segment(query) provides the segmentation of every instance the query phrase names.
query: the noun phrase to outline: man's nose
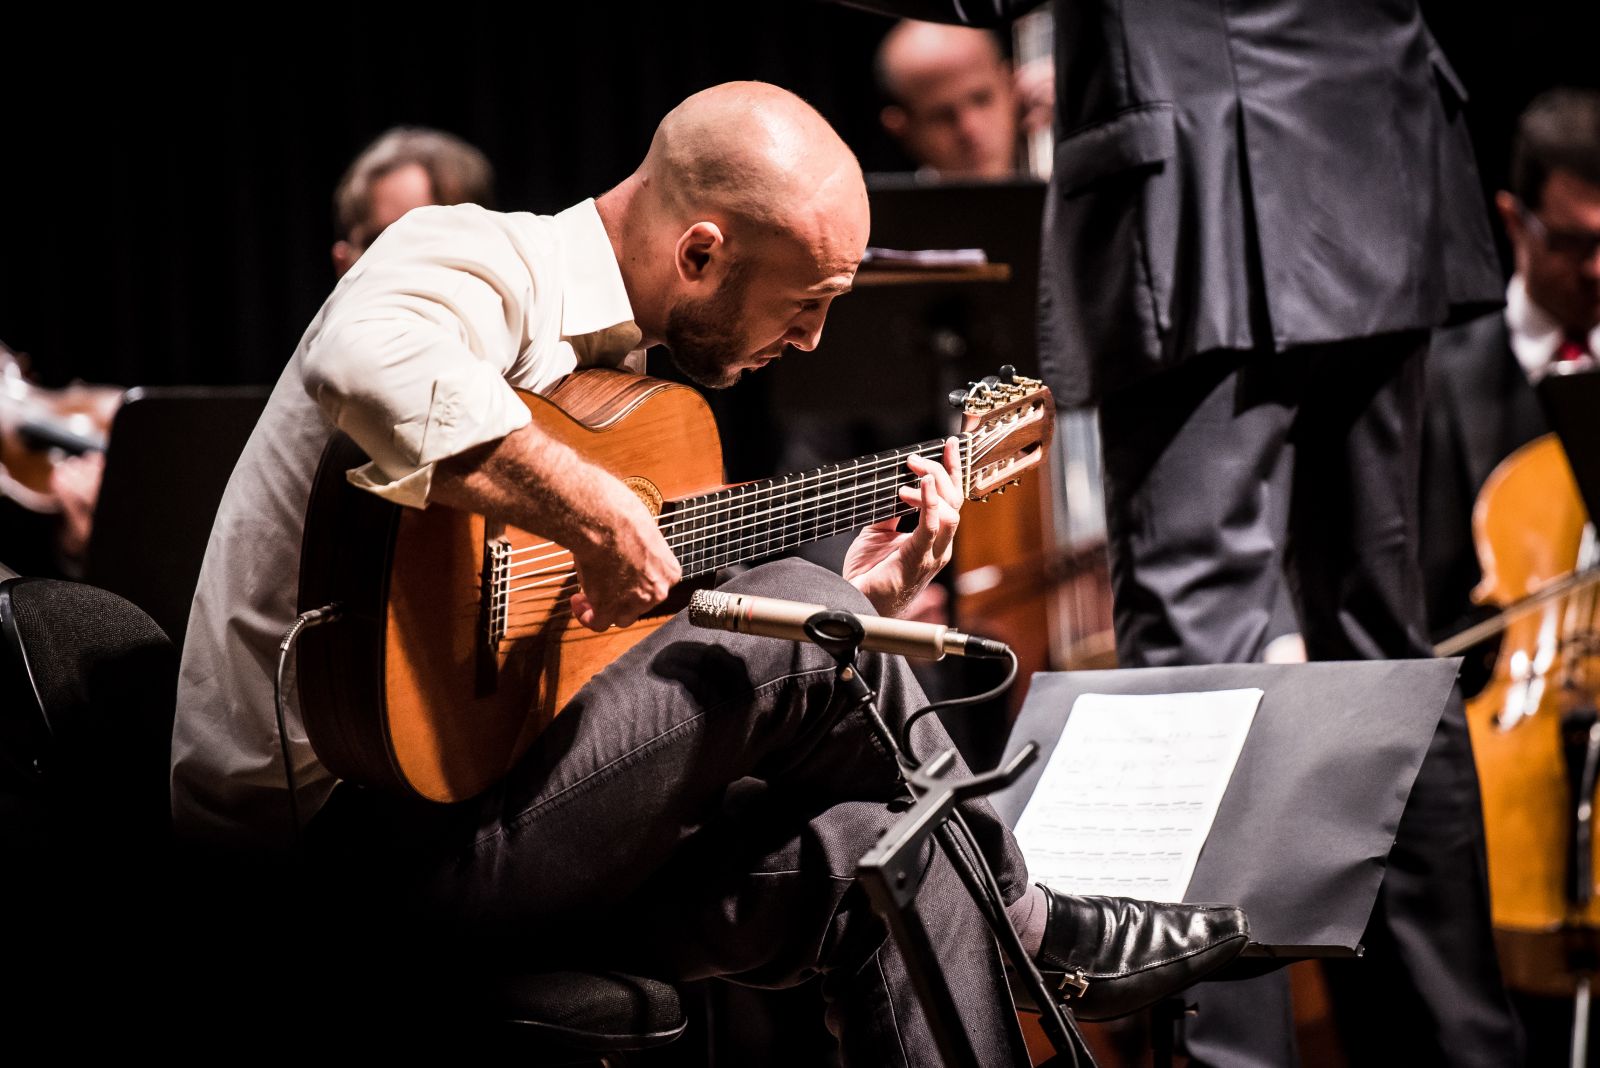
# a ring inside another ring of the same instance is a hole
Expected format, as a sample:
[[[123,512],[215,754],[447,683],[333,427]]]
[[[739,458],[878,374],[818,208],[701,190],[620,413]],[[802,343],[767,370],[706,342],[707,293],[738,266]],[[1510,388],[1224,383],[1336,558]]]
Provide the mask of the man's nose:
[[[787,344],[802,351],[811,351],[815,349],[821,337],[826,315],[825,309],[801,314],[791,324],[790,329],[785,339]]]

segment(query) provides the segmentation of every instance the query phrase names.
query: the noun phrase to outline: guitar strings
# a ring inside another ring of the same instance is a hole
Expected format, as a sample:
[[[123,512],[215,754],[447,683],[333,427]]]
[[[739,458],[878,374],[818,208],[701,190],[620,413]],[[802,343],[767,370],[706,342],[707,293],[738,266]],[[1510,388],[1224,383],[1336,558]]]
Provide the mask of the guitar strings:
[[[834,465],[832,469],[798,476],[788,476],[746,486],[735,487],[674,503],[674,510],[663,517],[663,530],[670,537],[687,524],[700,524],[696,532],[705,531],[714,539],[722,526],[747,523],[794,504],[793,500],[831,479],[837,496],[848,491],[844,484],[865,475],[875,479],[885,472],[897,477],[910,455],[919,455],[926,459],[937,459],[943,452],[944,440],[935,439],[889,456],[881,456],[870,465]],[[959,436],[958,446],[963,456],[963,493],[970,491],[973,461],[987,455],[992,446],[986,436],[981,442],[975,432]],[[726,516],[730,521],[706,530],[703,520]],[[892,477],[887,483],[875,481],[867,487],[872,490],[896,483]],[[752,505],[768,509],[759,514],[743,514]]]
[[[782,524],[764,528],[731,542],[722,536],[726,527],[735,526],[749,527],[773,512],[770,508],[755,513],[741,508],[737,524],[725,523],[711,529],[700,528],[692,531],[699,537],[675,540],[670,533],[667,540],[682,562],[695,563],[695,556],[708,544],[714,544],[718,551],[712,556],[737,555],[756,542],[782,542],[800,534],[802,541],[819,539],[841,531],[821,532],[821,527],[829,523],[855,525],[873,510],[889,503],[912,510],[896,497],[883,494],[883,489],[916,486],[915,482],[905,483],[892,479],[857,488],[853,494],[834,493],[830,503],[849,507],[848,513],[839,508],[825,509],[819,506],[829,497],[820,496],[799,502],[808,506],[808,514],[797,516]],[[505,554],[506,560],[528,551],[541,551],[554,547],[559,550],[530,559],[516,560],[506,565],[511,570],[502,578],[513,581],[548,573],[561,565],[528,568],[533,564],[542,564],[569,554],[552,542],[546,541]],[[809,524],[814,530],[809,538],[801,533]]]
[[[715,544],[723,552],[742,549],[744,545],[762,539],[787,538],[809,524],[816,526],[837,521],[843,508],[853,509],[852,515],[859,515],[863,502],[872,507],[886,498],[885,490],[916,486],[916,481],[906,482],[898,477],[806,497],[789,503],[786,510],[792,512],[796,505],[806,506],[807,514],[786,516],[783,522],[731,542],[723,536],[732,528],[748,528],[785,511],[783,506],[773,507],[777,502],[755,501],[725,511],[731,518],[709,527],[703,525],[676,531],[663,531],[669,543],[682,562],[686,550],[690,558],[709,544]],[[520,568],[544,563],[560,554],[549,553],[528,559],[513,559],[527,552],[542,552],[557,543],[546,541],[504,554],[513,567]],[[513,580],[544,573],[550,568],[512,571],[507,577]]]
[[[701,541],[718,539],[727,527],[758,522],[799,503],[819,508],[847,495],[859,496],[895,485],[900,479],[876,480],[876,476],[888,470],[897,477],[910,454],[935,459],[943,447],[943,441],[932,441],[890,459],[877,461],[873,466],[847,468],[841,465],[833,469],[735,487],[675,502],[673,510],[662,517],[661,528],[668,539],[691,528]],[[544,549],[556,543],[548,541],[510,551],[508,559]],[[832,479],[831,491],[810,499],[795,501]],[[970,447],[964,465],[970,471],[973,443],[969,434],[963,444]],[[679,547],[695,549],[696,541],[682,541]],[[859,481],[863,474],[875,477],[875,481],[863,484]],[[720,520],[709,526],[704,523],[707,518]],[[797,517],[802,524],[813,517]],[[915,485],[914,480],[902,484]]]
[[[891,508],[880,515],[876,514],[891,502],[885,501],[870,503],[847,515],[834,517],[832,530],[818,533],[819,539],[858,528],[869,523],[911,514],[917,509],[896,500]],[[557,572],[550,577],[501,590],[497,595],[502,597],[532,589],[542,589],[546,595],[563,588],[577,576],[572,570],[558,570],[561,565],[531,573],[520,573],[505,578],[512,581],[537,574]],[[764,550],[758,555],[768,555],[794,546],[779,543]],[[685,568],[685,578],[728,565],[720,563],[700,571],[691,571]],[[563,551],[552,556],[564,555],[570,559],[570,552]],[[533,598],[520,599],[519,603],[531,602]],[[560,582],[560,587],[551,585]]]
[[[928,442],[891,455],[875,457],[871,463],[848,462],[800,475],[779,476],[746,486],[736,486],[677,502],[674,510],[665,516],[664,529],[670,529],[676,524],[699,522],[709,515],[729,512],[730,498],[760,499],[764,493],[770,503],[824,486],[838,488],[849,482],[867,478],[875,480],[886,474],[892,478],[904,475],[905,461],[913,455],[931,459],[943,452],[943,442]]]
[[[885,473],[898,476],[911,454],[933,459],[943,450],[943,441],[922,443],[892,457],[876,459],[872,465],[850,467],[839,465],[795,476],[782,476],[743,486],[732,487],[673,502],[673,510],[662,515],[660,525],[663,533],[669,537],[688,524],[701,523],[708,517],[727,516],[740,521],[752,521],[764,518],[765,514],[738,516],[737,511],[753,501],[772,511],[831,480],[835,495],[846,490],[844,483],[866,476],[876,478]],[[507,555],[514,556],[537,550],[554,543],[547,542],[514,551]],[[874,482],[866,487],[871,490],[881,484]]]
[[[672,546],[681,559],[687,549],[686,574],[700,574],[739,560],[750,547],[761,541],[767,546],[756,555],[765,555],[785,549],[790,538],[800,535],[795,544],[827,537],[862,524],[909,513],[914,510],[896,498],[861,501],[861,496],[877,497],[884,486],[916,485],[915,481],[903,484],[897,474],[904,464],[895,464],[896,478],[876,481],[864,487],[857,482],[850,487],[848,504],[853,510],[845,515],[820,514],[822,502],[847,496],[842,487],[830,495],[822,494],[811,500],[798,502],[809,506],[811,513],[778,527],[755,533],[730,543],[721,537],[722,528],[733,524],[724,522],[708,530],[703,526],[695,531],[700,536]],[[562,572],[566,567],[571,553],[548,541],[507,553],[507,558],[554,547],[558,551],[507,565],[513,567],[557,560],[550,566],[508,571],[501,579],[509,582]],[[721,508],[726,515],[738,510],[737,523],[746,526],[771,513],[776,500],[754,501],[754,506],[765,510],[751,513],[747,504]],[[508,587],[502,595],[550,585],[554,578]],[[784,489],[784,497],[793,497],[801,492],[796,485],[778,485],[760,487],[764,490]],[[891,512],[880,517],[871,514],[885,504],[893,504]],[[707,542],[718,542],[717,552],[706,554],[701,549]],[[809,538],[799,533],[809,522],[813,528]],[[825,533],[820,527],[828,522],[834,526]],[[942,448],[942,441],[928,444]]]
[[[507,632],[516,624],[511,613],[528,611],[542,604],[552,604],[551,612],[540,619],[548,618],[565,608],[565,599],[578,589],[575,572],[569,571],[542,581],[500,591],[498,595],[501,600],[495,607],[505,609]],[[874,516],[872,511],[842,518],[831,533],[841,533],[859,526],[864,518],[883,519],[893,516],[912,514],[916,509],[898,502],[893,510],[880,516]],[[511,595],[537,588],[539,592],[530,597],[515,597]]]
[[[886,492],[917,484],[915,478],[906,479],[902,463],[889,471],[886,477],[874,477],[867,482],[857,473],[846,473],[830,485],[784,486],[731,497],[696,510],[698,514],[679,516],[672,512],[671,521],[663,525],[663,532],[670,542],[677,537],[684,548],[720,539],[729,529],[779,519],[784,524],[805,523],[818,513],[842,506],[850,508],[859,497],[880,497]],[[796,510],[807,509],[810,515]]]
[[[677,502],[673,511],[662,517],[661,528],[671,544],[675,534],[697,535],[673,546],[676,555],[691,550],[683,572],[688,578],[737,562],[750,545],[764,541],[765,548],[744,558],[753,559],[789,548],[788,539],[796,536],[795,545],[837,534],[869,523],[911,514],[917,510],[894,496],[884,499],[882,489],[917,485],[900,474],[911,454],[934,460],[942,454],[945,442],[941,438],[885,456],[880,454],[866,467],[857,462],[723,490]],[[507,568],[558,560],[550,566],[500,576],[506,582],[541,575],[550,577],[497,591],[497,608],[504,610],[505,639],[519,625],[512,618],[547,604],[549,610],[540,614],[539,625],[570,612],[570,595],[579,589],[576,571],[569,568],[571,552],[547,541],[507,552],[506,558],[551,549],[542,556],[501,565]],[[774,530],[764,530],[729,543],[719,537],[724,527],[746,525],[804,504],[809,514],[797,516]],[[958,447],[963,451],[964,491],[969,489],[973,458],[979,444],[972,433],[961,435]],[[824,502],[837,506],[843,497],[849,514],[821,514]],[[720,542],[720,549],[698,562],[694,557],[710,542]],[[805,494],[831,481],[832,485],[808,501]],[[809,537],[800,534],[807,523],[813,526]],[[865,486],[860,482],[863,472],[873,479]],[[511,596],[535,589],[533,597]],[[894,476],[886,480],[877,477],[886,470]],[[833,528],[823,533],[820,527],[828,522]],[[717,520],[708,528],[705,519]]]

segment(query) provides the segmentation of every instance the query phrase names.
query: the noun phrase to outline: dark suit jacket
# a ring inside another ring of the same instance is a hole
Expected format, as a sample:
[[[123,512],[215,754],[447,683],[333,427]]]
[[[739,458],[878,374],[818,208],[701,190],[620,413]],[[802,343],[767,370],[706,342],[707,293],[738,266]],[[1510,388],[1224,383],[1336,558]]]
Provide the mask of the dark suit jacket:
[[[1436,332],[1429,355],[1427,397],[1420,490],[1420,554],[1430,629],[1436,641],[1455,632],[1484,611],[1474,610],[1469,594],[1482,576],[1471,534],[1471,513],[1479,491],[1494,468],[1515,449],[1548,431],[1547,424],[1535,393],[1510,348],[1508,328],[1503,313],[1497,312]]]
[[[1454,307],[1498,304],[1504,287],[1461,108],[1467,96],[1425,25],[1413,0],[1056,0],[1057,145],[1051,195],[1047,200],[1041,285],[1041,364],[1059,402],[1082,403],[1205,350],[1296,347],[1441,324]],[[1039,0],[850,0],[860,5],[917,17],[995,24],[1037,5]]]

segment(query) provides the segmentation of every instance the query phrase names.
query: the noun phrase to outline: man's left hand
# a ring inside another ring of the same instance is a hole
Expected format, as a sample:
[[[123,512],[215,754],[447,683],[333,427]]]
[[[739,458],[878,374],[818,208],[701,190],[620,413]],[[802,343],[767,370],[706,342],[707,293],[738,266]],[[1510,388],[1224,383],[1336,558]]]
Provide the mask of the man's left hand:
[[[864,528],[851,546],[843,566],[844,577],[863,592],[882,616],[900,616],[951,557],[953,540],[959,521],[959,510],[964,499],[958,440],[953,437],[946,440],[942,466],[919,456],[908,457],[907,465],[919,481],[898,490],[902,501],[918,510],[917,528],[904,534],[897,530],[898,520],[892,517]]]

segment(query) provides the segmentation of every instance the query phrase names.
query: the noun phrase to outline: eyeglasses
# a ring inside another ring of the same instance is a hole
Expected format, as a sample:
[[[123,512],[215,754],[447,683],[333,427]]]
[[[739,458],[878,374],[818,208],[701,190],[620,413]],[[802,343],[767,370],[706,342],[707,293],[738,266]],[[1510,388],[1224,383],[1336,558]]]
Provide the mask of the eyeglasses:
[[[1520,217],[1531,232],[1553,253],[1581,261],[1590,260],[1600,249],[1600,232],[1581,230],[1552,229],[1525,205],[1519,204]]]

